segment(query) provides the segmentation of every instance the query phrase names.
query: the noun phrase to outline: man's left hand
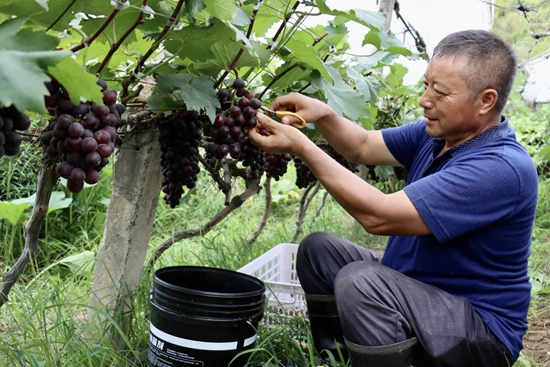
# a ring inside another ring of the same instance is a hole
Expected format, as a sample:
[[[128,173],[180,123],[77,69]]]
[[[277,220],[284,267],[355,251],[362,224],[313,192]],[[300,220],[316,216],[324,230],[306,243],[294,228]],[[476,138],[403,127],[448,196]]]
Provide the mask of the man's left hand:
[[[258,123],[256,127],[249,130],[249,137],[254,143],[262,148],[265,152],[272,153],[288,153],[292,155],[300,156],[303,149],[306,144],[313,144],[304,134],[294,127],[276,122],[264,114],[258,113],[256,116]],[[264,136],[259,132],[263,129],[269,131],[269,136]]]

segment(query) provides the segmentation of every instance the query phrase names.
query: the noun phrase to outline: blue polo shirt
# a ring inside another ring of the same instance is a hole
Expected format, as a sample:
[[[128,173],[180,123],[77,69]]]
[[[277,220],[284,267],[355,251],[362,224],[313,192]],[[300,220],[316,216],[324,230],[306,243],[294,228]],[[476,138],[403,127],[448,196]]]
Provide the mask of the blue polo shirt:
[[[481,318],[508,348],[515,359],[522,348],[522,338],[526,330],[531,287],[527,273],[532,231],[538,194],[538,180],[536,168],[527,151],[518,143],[506,117],[503,116],[501,123],[480,135],[439,155],[446,141],[427,135],[424,120],[383,131],[383,138],[391,153],[409,172],[404,190],[433,234],[420,236],[391,236],[382,263],[417,280],[433,285],[452,294],[468,298]]]

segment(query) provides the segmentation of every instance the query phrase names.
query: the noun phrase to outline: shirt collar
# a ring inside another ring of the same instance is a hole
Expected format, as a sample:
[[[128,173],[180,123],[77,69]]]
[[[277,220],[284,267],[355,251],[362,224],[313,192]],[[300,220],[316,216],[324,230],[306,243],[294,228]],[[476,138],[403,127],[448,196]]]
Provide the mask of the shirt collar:
[[[501,122],[483,133],[457,146],[451,148],[444,153],[445,154],[451,156],[456,156],[467,151],[478,147],[486,143],[501,137],[505,135],[509,128],[508,118],[502,114]],[[433,138],[433,155],[435,159],[445,144],[445,140],[438,138]]]

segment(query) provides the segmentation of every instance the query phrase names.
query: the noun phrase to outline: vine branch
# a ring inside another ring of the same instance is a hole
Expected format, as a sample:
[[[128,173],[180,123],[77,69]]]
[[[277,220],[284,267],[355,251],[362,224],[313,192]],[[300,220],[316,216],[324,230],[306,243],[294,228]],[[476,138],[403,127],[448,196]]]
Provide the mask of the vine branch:
[[[230,188],[227,183],[223,180],[219,174],[219,172],[212,167],[208,163],[203,157],[199,155],[199,160],[206,169],[210,174],[210,175],[218,185],[220,190],[226,195],[229,191],[230,193]]]
[[[122,93],[122,97],[126,99],[129,94],[129,88],[130,84],[136,80],[138,74],[144,66],[146,61],[158,48],[160,44],[168,32],[172,27],[178,17],[182,7],[185,0],[178,0],[178,2],[162,31],[157,37],[154,42],[145,54],[141,56],[137,63],[137,64],[132,73],[128,79],[122,83],[123,90]]]
[[[265,194],[265,206],[263,214],[259,224],[257,228],[253,233],[253,234],[246,239],[247,243],[251,245],[255,242],[265,227],[270,214],[272,201],[271,188],[271,177],[266,177],[266,180],[264,184]]]
[[[298,214],[296,222],[296,230],[292,238],[291,242],[295,244],[302,231],[303,220],[305,217],[306,212],[313,198],[319,191],[320,186],[320,182],[316,181],[315,183],[311,183],[304,191],[300,200],[300,206],[299,204]]]
[[[286,69],[281,72],[280,74],[276,75],[264,89],[260,95],[257,98],[261,100],[261,99],[264,95],[274,83],[280,79],[280,78],[293,69],[298,66],[298,63],[296,62],[290,66]]]
[[[269,50],[273,48],[273,47],[276,43],[276,41],[284,29],[286,24],[289,20],[292,15],[296,10],[300,4],[300,1],[296,1],[292,8],[292,11],[286,14],[280,26],[274,35],[271,42],[268,44],[267,49]]]
[[[236,65],[244,51],[244,49],[240,48],[237,54],[231,63],[217,81],[214,85],[214,89],[217,89],[219,86],[227,76],[231,70],[234,70]],[[263,0],[258,0],[258,1],[252,12],[251,16],[251,20],[247,31],[246,38],[250,40],[250,38],[257,14],[261,5],[263,4]]]
[[[179,241],[197,236],[202,236],[206,234],[229,215],[238,208],[248,199],[259,192],[260,187],[259,184],[260,178],[251,178],[246,180],[246,189],[240,194],[235,196],[231,199],[230,204],[217,213],[213,218],[202,226],[175,233],[175,234],[161,243],[157,248],[147,263],[147,268],[152,269],[155,261],[167,250],[175,243],[179,242]]]
[[[25,228],[26,234],[23,252],[14,265],[9,271],[4,274],[2,282],[0,285],[0,307],[9,300],[8,296],[13,286],[16,282],[30,260],[37,253],[40,232],[44,219],[47,215],[51,194],[57,182],[58,177],[54,166],[47,166],[44,164],[38,178],[37,187],[37,192],[34,206],[30,217]]]
[[[116,16],[118,14],[119,10],[115,8],[116,9],[113,9],[109,15],[100,27],[89,37],[85,39],[81,42],[70,49],[72,52],[76,52],[80,50],[85,47],[88,47],[106,28]],[[123,0],[124,3],[127,0]]]
[[[100,75],[103,70],[107,65],[114,53],[119,49],[121,45],[124,41],[140,24],[144,23],[144,13],[143,8],[144,10],[149,0],[143,0],[142,7],[138,16],[136,20],[124,34],[112,45],[107,54],[104,58],[97,71],[95,75]]]

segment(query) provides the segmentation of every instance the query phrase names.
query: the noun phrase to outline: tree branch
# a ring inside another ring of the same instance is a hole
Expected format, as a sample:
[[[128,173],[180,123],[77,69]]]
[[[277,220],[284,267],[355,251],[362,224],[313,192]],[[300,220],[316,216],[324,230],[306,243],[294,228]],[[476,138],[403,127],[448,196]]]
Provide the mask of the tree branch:
[[[74,46],[70,49],[73,52],[79,51],[81,49],[90,45],[105,29],[114,18],[118,14],[119,10],[115,8],[112,11],[103,23],[96,31],[96,32],[89,37],[85,39],[80,43]]]
[[[202,164],[207,170],[210,174],[210,175],[218,185],[219,189],[225,194],[229,192],[230,192],[230,186],[228,186],[224,180],[220,177],[219,172],[209,165],[207,161],[201,156],[199,156],[199,160]]]
[[[202,226],[175,233],[172,237],[168,238],[159,245],[147,263],[147,268],[152,269],[155,261],[167,250],[175,243],[185,239],[197,236],[204,236],[215,226],[224,220],[229,215],[243,204],[246,200],[259,192],[260,188],[259,184],[260,178],[251,178],[246,181],[246,189],[239,195],[234,196],[231,200],[229,205],[225,207],[215,215],[212,219]]]
[[[271,86],[278,80],[283,76],[294,68],[298,66],[298,63],[296,62],[283,71],[279,74],[274,77],[271,81],[264,89],[262,92],[257,98],[261,100],[261,99]]]
[[[314,196],[318,193],[320,185],[320,181],[316,181],[310,184],[304,191],[300,200],[300,206],[299,204],[298,214],[296,222],[296,230],[291,240],[291,243],[295,243],[300,235],[302,231],[302,224],[305,217],[306,212],[309,205]]]
[[[25,227],[26,233],[25,243],[23,252],[12,268],[4,275],[0,288],[0,307],[8,301],[8,296],[13,286],[20,276],[27,264],[37,251],[40,233],[43,221],[47,214],[50,199],[53,189],[57,182],[58,176],[54,166],[49,167],[44,164],[38,178],[36,200],[30,218]]]
[[[144,18],[144,10],[149,0],[143,0],[142,7],[140,12],[136,20],[124,34],[113,44],[112,44],[110,49],[97,70],[96,75],[100,75],[103,70],[107,65],[114,53],[119,49],[121,45],[124,41],[140,24],[144,23],[143,16]]]
[[[328,196],[328,191],[324,191],[326,192],[324,193],[320,204],[316,210],[312,220],[312,223],[314,223],[317,217],[318,218],[319,216],[321,211],[325,205],[326,201],[326,199]]]
[[[300,1],[296,1],[292,8],[292,11],[286,14],[279,28],[276,32],[272,39],[272,40],[267,47],[268,50],[272,49],[276,42],[276,41],[284,29],[286,25],[292,14],[293,14],[300,4]]]
[[[158,48],[160,44],[168,32],[172,27],[178,17],[182,7],[185,0],[179,0],[173,12],[163,29],[149,49],[138,61],[136,66],[134,70],[128,79],[122,83],[123,88],[122,97],[126,97],[129,93],[128,89],[129,89],[130,84],[136,80],[138,74],[144,66],[146,61]]]
[[[227,68],[225,72],[219,78],[214,85],[214,89],[217,89],[231,71],[235,69],[236,65],[244,51],[244,49],[240,48],[237,54],[231,63]],[[257,14],[261,5],[262,5],[264,0],[258,0],[258,1],[252,12],[251,17],[250,23],[247,31],[246,38],[250,40],[250,38]]]
[[[272,201],[271,188],[271,177],[267,177],[264,184],[265,194],[265,206],[263,214],[260,222],[257,228],[251,236],[246,239],[247,243],[251,245],[255,242],[265,227],[270,214]]]

